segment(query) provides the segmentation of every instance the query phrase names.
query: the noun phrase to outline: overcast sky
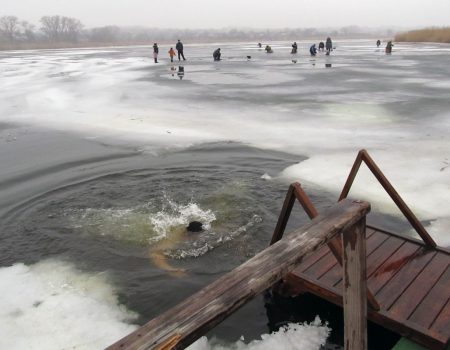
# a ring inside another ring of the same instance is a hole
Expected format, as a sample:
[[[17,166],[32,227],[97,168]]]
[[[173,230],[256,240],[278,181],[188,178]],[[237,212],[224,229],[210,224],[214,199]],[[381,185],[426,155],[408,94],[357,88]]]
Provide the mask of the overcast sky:
[[[317,27],[357,25],[375,27],[382,26],[405,27],[414,27],[450,25],[450,0],[285,0],[0,0],[0,16],[13,15],[37,24],[41,16],[58,14],[78,18],[88,27],[100,26],[113,24],[120,25],[140,25],[152,27],[191,28],[213,28],[236,27],[271,28],[296,27]]]

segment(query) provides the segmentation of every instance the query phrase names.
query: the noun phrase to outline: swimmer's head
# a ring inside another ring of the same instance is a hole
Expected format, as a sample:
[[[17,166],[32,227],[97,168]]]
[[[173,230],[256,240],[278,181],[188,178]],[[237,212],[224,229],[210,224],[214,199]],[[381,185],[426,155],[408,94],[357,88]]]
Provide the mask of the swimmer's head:
[[[190,232],[199,232],[203,231],[203,224],[201,222],[197,221],[193,221],[189,223],[189,224],[186,228],[187,231]]]

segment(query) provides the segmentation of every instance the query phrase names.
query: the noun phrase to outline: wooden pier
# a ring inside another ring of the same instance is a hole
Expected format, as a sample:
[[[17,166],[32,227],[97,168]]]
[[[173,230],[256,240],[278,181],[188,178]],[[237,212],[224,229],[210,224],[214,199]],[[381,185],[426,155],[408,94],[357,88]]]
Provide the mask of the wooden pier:
[[[449,344],[450,332],[450,251],[439,248],[429,248],[419,241],[367,226],[366,232],[367,246],[366,252],[367,260],[367,287],[372,293],[379,305],[379,310],[368,307],[368,319],[378,324],[431,349],[446,349]],[[286,290],[292,295],[297,295],[307,291],[342,307],[343,299],[342,268],[328,247],[324,246],[312,256],[308,258],[286,277],[284,281]]]
[[[371,226],[366,226],[365,234],[366,240],[366,258],[367,270],[364,277],[367,281],[368,318],[374,322],[433,350],[448,349],[450,336],[450,250],[438,246],[365,150],[361,150],[357,156],[338,201],[347,197],[360,166],[364,162],[421,238],[420,240],[390,232]],[[307,292],[314,294],[337,305],[343,306],[343,291],[342,264],[347,261],[340,240],[336,238],[303,262],[285,278],[279,291],[292,296]],[[272,238],[271,245],[281,239],[296,198],[311,219],[319,214],[298,182],[290,186]]]

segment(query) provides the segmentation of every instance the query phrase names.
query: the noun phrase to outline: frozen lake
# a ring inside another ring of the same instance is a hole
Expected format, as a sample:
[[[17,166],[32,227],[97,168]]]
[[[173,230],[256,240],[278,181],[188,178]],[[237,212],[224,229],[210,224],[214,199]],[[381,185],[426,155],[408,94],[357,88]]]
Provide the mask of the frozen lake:
[[[0,52],[0,229],[2,240],[0,260],[0,286],[7,291],[0,304],[1,335],[0,348],[28,349],[27,341],[42,341],[46,350],[70,345],[82,349],[102,347],[168,308],[267,246],[289,182],[300,181],[320,210],[336,200],[359,148],[366,148],[402,196],[439,244],[450,247],[450,45],[428,44],[395,44],[393,55],[388,55],[372,41],[355,41],[335,41],[333,54],[309,57],[310,42],[300,42],[298,55],[290,55],[290,43],[271,43],[274,53],[269,55],[252,44],[185,45],[186,62],[169,62],[166,45],[160,46],[160,63],[154,65],[151,47],[137,47]],[[374,178],[363,168],[350,195],[370,201],[373,205],[372,221],[404,233],[415,235]],[[268,331],[262,301],[258,299],[217,329],[213,335],[232,343],[243,333],[249,341]],[[171,271],[156,264],[153,252],[194,218],[205,222],[207,230],[199,236],[163,247]],[[220,46],[223,60],[213,63],[212,52]],[[291,227],[307,219],[298,210]],[[42,326],[38,330],[21,333],[37,322]],[[313,326],[318,337],[324,337],[324,330]],[[101,322],[104,333],[91,330]],[[235,325],[245,319],[247,331]],[[67,328],[73,329],[69,337],[64,333]],[[318,346],[305,344],[305,350]],[[180,80],[180,65],[185,72]]]

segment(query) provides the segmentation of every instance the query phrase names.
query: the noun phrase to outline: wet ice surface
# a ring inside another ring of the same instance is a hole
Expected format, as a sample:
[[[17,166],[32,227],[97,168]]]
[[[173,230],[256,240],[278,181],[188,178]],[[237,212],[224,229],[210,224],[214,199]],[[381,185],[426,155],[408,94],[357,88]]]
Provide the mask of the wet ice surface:
[[[299,54],[290,56],[290,45],[273,43],[273,55],[248,44],[186,45],[183,80],[178,77],[180,63],[171,64],[165,55],[170,47],[161,46],[160,64],[152,63],[150,47],[0,52],[0,161],[2,236],[2,266],[24,262],[32,266],[28,272],[16,266],[10,273],[25,273],[31,276],[38,269],[32,265],[51,256],[67,261],[88,272],[111,271],[112,278],[97,283],[118,286],[122,302],[145,319],[151,318],[266,246],[288,182],[295,180],[303,182],[320,210],[336,199],[358,150],[366,148],[435,239],[443,245],[450,245],[450,140],[450,86],[449,45],[429,44],[396,44],[393,54],[388,56],[369,41],[336,42],[332,56],[319,55],[312,59],[308,54],[309,42],[299,42]],[[149,264],[148,254],[152,237],[184,225],[192,213],[210,220],[212,229],[200,239],[183,243],[168,252],[168,256],[176,257],[189,251],[200,252],[199,257],[175,260],[174,265],[189,270],[189,277],[175,280]],[[399,224],[400,215],[368,172],[362,169],[351,194],[373,203],[373,216],[392,223],[397,230],[413,235],[408,226]],[[249,326],[257,334],[265,333],[263,317]],[[240,333],[232,324],[225,324],[218,334]],[[212,62],[212,51],[221,46],[223,62]],[[20,278],[10,277],[19,288],[24,283]],[[205,242],[213,248],[202,251]],[[159,232],[156,223],[163,225],[164,230]]]

